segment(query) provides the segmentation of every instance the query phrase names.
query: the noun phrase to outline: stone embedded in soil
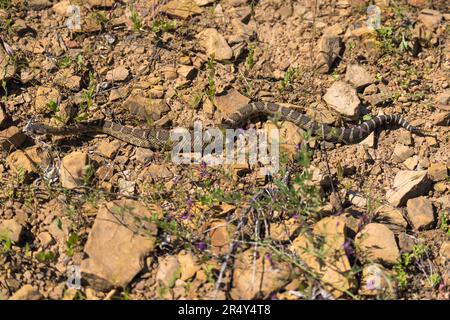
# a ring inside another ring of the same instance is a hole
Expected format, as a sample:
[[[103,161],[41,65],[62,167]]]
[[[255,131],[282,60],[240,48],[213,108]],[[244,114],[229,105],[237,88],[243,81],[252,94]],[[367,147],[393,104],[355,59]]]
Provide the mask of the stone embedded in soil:
[[[50,112],[51,110],[49,107],[49,103],[52,102],[56,103],[58,105],[61,97],[59,91],[55,88],[51,87],[39,86],[36,92],[35,103],[35,108],[36,112],[41,113]]]
[[[400,209],[389,206],[383,206],[383,207],[377,210],[376,214],[373,219],[374,222],[390,225],[401,228],[406,228],[408,224],[407,223],[403,216],[402,212]]]
[[[419,14],[416,21],[420,22],[428,28],[432,30],[433,30],[438,27],[438,26],[442,19],[442,15],[439,11],[435,10],[427,9],[423,9]]]
[[[232,50],[225,39],[216,29],[212,28],[208,28],[200,32],[198,36],[200,44],[205,50],[207,55],[212,58],[219,61],[228,60],[232,58],[233,54]]]
[[[444,266],[450,263],[450,241],[448,240],[444,242],[443,242],[440,248],[439,253],[441,260],[442,265]]]
[[[433,124],[439,126],[450,126],[450,112],[447,112],[443,111],[445,112],[434,113],[430,118]]]
[[[354,86],[359,90],[369,85],[374,82],[374,78],[365,68],[360,65],[356,64],[349,64],[346,69],[345,80],[352,84]]]
[[[157,226],[143,219],[149,219],[154,212],[135,200],[124,199],[108,202],[98,210],[97,216],[83,251],[89,256],[81,264],[81,270],[83,277],[90,285],[99,290],[115,287],[125,288],[129,283],[142,269],[144,265],[144,258],[155,248],[155,238],[157,231]]]
[[[403,165],[409,170],[414,170],[417,166],[419,162],[419,157],[416,155],[413,156],[407,159],[403,162]]]
[[[427,174],[427,170],[415,171],[402,170],[397,173],[394,179],[392,189],[388,191],[386,195],[388,201],[391,205],[396,207],[405,205],[407,200],[424,194],[430,190],[431,184]]]
[[[161,99],[154,99],[148,98],[144,96],[139,92],[134,92],[124,101],[123,106],[124,108],[129,110],[131,114],[135,115],[142,119],[152,120],[155,121],[161,119],[162,116],[170,110],[169,106]]]
[[[85,152],[76,151],[67,155],[62,159],[59,174],[61,184],[65,188],[72,189],[83,185],[86,172],[86,168],[88,164],[88,156]]]
[[[108,7],[108,8],[113,6],[114,5],[116,1],[114,0],[88,0],[87,2],[93,7]]]
[[[393,160],[398,163],[402,162],[414,155],[414,149],[404,145],[398,144],[394,147],[393,156]]]
[[[407,232],[403,232],[398,234],[398,243],[402,253],[407,252],[412,252],[414,247],[417,243],[416,239],[412,236],[406,233]]]
[[[279,136],[280,149],[286,152],[291,157],[298,154],[298,148],[303,140],[303,137],[301,133],[301,129],[297,126],[291,122],[282,122],[280,126],[272,122],[268,122],[264,123],[264,130],[267,139],[270,143],[271,134],[272,130],[277,130],[274,132],[278,132]]]
[[[216,255],[226,255],[229,251],[230,246],[235,229],[235,226],[231,224],[225,220],[214,220],[210,225],[210,230],[209,234],[211,241],[211,252]]]
[[[17,150],[11,153],[7,158],[7,162],[12,171],[16,173],[20,172],[25,174],[25,175],[38,173],[38,167],[44,168],[48,166],[51,162],[51,157],[48,151],[38,146],[33,146],[22,150]]]
[[[136,161],[137,161],[144,164],[149,162],[155,155],[155,154],[152,150],[145,148],[138,147],[137,146],[135,155]]]
[[[177,73],[187,80],[191,80],[196,77],[195,76],[197,72],[197,70],[192,66],[181,65],[177,70]]]
[[[19,243],[23,232],[23,226],[20,224],[14,219],[7,219],[9,220],[5,220],[0,223],[0,238],[6,237],[5,238],[10,240],[15,243]]]
[[[156,274],[156,280],[161,287],[166,288],[170,288],[174,285],[176,280],[180,277],[180,265],[176,257],[171,255],[164,257],[158,257],[158,268]]]
[[[255,261],[255,250],[252,248],[236,255],[233,273],[233,279],[232,288],[230,294],[233,300],[239,300],[244,299],[246,300],[260,298],[267,298],[271,293],[280,289],[290,281],[292,271],[289,263],[277,259],[276,255],[270,254],[270,252],[262,248],[257,248]]]
[[[430,165],[431,166],[427,169],[428,173],[428,174],[433,181],[441,181],[447,179],[448,175],[447,173],[448,171],[447,166],[443,163],[434,163]]]
[[[42,246],[47,247],[55,243],[55,241],[52,236],[49,232],[42,232],[38,234],[37,237],[39,240]]]
[[[64,69],[60,71],[54,76],[54,82],[60,86],[61,86],[72,91],[79,91],[81,86],[81,77],[77,75],[72,74],[74,72],[69,69]]]
[[[215,0],[194,0],[195,3],[199,6],[205,6],[207,5],[215,2]]]
[[[12,126],[4,130],[0,131],[0,145],[1,149],[6,150],[8,150],[12,148],[18,148],[25,142],[26,136],[19,128],[15,126]]]
[[[346,117],[354,119],[358,117],[360,112],[360,101],[356,93],[356,90],[350,85],[342,81],[335,81],[332,85],[327,91],[323,98],[327,105],[334,109]]]
[[[9,300],[39,300],[42,298],[42,294],[34,287],[28,284],[27,284],[23,286],[10,297]]]
[[[57,14],[64,17],[65,16],[67,15],[68,9],[70,5],[71,5],[70,0],[64,0],[56,3],[52,6],[52,10]]]
[[[375,223],[369,223],[355,236],[355,246],[357,251],[357,255],[361,261],[374,262],[380,263],[386,266],[390,266],[396,263],[400,256],[399,250],[396,243],[394,234],[388,227],[383,224]]]
[[[163,12],[169,15],[185,19],[203,12],[203,9],[197,5],[195,0],[173,0],[160,7],[161,12]]]
[[[396,291],[396,285],[393,279],[393,274],[379,264],[374,263],[364,266],[362,273],[361,285],[358,293],[362,295],[369,296],[376,296],[383,295],[384,297],[388,296],[392,298],[395,297]]]
[[[236,89],[232,89],[224,95],[218,96],[215,97],[215,104],[223,116],[225,118],[237,110],[241,107],[249,103],[250,99],[240,93]]]
[[[0,82],[2,81],[6,81],[13,77],[16,72],[16,66],[14,62],[13,61],[13,57],[9,56],[5,50],[4,51],[3,46],[0,46]]]
[[[106,140],[101,140],[103,141],[100,141],[96,149],[96,152],[101,155],[109,159],[112,159],[119,149],[121,145],[121,144],[118,140],[114,140],[110,142]]]
[[[147,167],[144,170],[141,174],[145,177],[150,177],[154,179],[169,179],[173,177],[173,173],[170,170],[168,165],[160,164],[152,164]]]
[[[27,5],[30,9],[35,10],[42,10],[47,8],[51,6],[52,4],[53,3],[49,0],[28,0],[27,3]]]
[[[325,284],[326,289],[336,298],[341,297],[345,291],[350,289],[353,285],[352,280],[345,275],[351,270],[350,263],[348,259],[344,248],[346,241],[346,219],[343,217],[328,217],[321,220],[315,224],[312,236],[302,234],[295,239],[292,244],[291,249],[295,254],[299,256],[306,265],[320,275]],[[319,242],[319,238],[324,240]]]
[[[407,213],[408,217],[411,222],[412,226],[415,230],[424,230],[429,229],[433,226],[435,221],[434,214],[433,205],[431,201],[425,197],[416,197],[418,198],[409,199],[407,202]]]
[[[328,73],[332,67],[340,52],[342,48],[342,41],[340,37],[335,35],[330,35],[324,34],[320,39],[318,43],[316,59],[315,63],[316,67],[320,73]]]
[[[121,66],[109,71],[106,75],[106,80],[113,82],[111,81],[117,82],[126,80],[129,75],[129,71],[126,67],[122,66]]]
[[[184,281],[186,281],[194,277],[196,273],[200,270],[201,266],[199,265],[197,257],[190,252],[187,252],[183,250],[177,256],[178,261],[180,266],[180,279]]]

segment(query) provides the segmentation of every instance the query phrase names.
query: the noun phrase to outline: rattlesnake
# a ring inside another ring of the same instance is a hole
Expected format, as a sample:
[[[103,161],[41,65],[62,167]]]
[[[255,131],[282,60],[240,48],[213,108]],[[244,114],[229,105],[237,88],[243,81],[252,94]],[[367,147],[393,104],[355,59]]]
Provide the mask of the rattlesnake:
[[[280,120],[292,122],[302,129],[309,130],[311,134],[330,142],[338,142],[346,144],[352,144],[361,141],[377,128],[379,128],[386,124],[394,124],[399,125],[409,131],[418,134],[422,132],[419,129],[410,125],[406,120],[397,115],[380,115],[351,128],[338,128],[316,122],[295,109],[268,102],[254,102],[243,106],[226,118],[223,122],[221,127],[225,129],[230,128],[237,128],[250,118],[255,116],[262,115],[273,116]],[[162,128],[154,127],[146,129],[136,128],[119,124],[108,120],[94,120],[94,121],[61,127],[54,127],[41,123],[32,121],[26,126],[25,131],[34,134],[65,135],[73,135],[87,133],[104,133],[134,145],[145,148],[160,150],[171,146],[170,130]]]

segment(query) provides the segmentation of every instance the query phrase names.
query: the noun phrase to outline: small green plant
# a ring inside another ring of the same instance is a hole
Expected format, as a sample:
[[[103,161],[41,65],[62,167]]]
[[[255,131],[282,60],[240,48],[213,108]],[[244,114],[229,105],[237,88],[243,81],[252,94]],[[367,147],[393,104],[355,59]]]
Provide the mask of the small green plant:
[[[440,226],[441,230],[449,236],[450,236],[450,226],[448,218],[446,214],[445,213],[441,213],[440,216]]]
[[[85,166],[85,168],[83,178],[83,183],[85,186],[89,186],[92,181],[92,177],[93,178],[95,174],[95,170],[93,166],[89,164]]]
[[[11,5],[11,0],[0,0],[0,9],[9,9]]]
[[[175,20],[155,20],[152,25],[151,30],[156,33],[173,31],[174,30],[178,27],[178,22]]]
[[[382,43],[382,49],[383,55],[387,55],[391,54],[395,52],[395,46],[393,36],[393,31],[391,27],[382,27],[384,28],[377,29],[377,31]]]
[[[1,246],[0,249],[0,253],[8,253],[11,249],[13,242],[10,238],[7,233],[1,233],[0,236],[0,242]]]
[[[70,67],[72,64],[72,60],[69,56],[65,56],[59,59],[58,60],[56,64],[57,64],[58,68],[62,69]]]
[[[72,233],[68,238],[68,239],[66,242],[66,252],[67,256],[72,257],[74,253],[74,250],[79,241],[79,237],[76,233]]]
[[[296,74],[296,69],[290,68],[285,72],[285,73],[280,85],[280,87],[279,89],[280,93],[283,93],[294,78]]]
[[[255,65],[254,54],[254,47],[249,45],[248,52],[245,63],[245,67],[247,71],[250,71],[253,67]]]
[[[96,89],[96,84],[95,79],[92,73],[93,72],[89,72],[89,81],[88,88],[84,90],[84,101],[80,104],[79,108],[78,113],[74,120],[77,122],[85,121],[87,119],[88,115],[87,111],[94,105],[94,97]]]
[[[36,254],[36,256],[37,260],[42,263],[45,263],[50,262],[54,260],[56,256],[54,252],[50,251],[42,251]]]
[[[141,18],[139,14],[134,8],[130,7],[130,10],[131,14],[130,18],[132,22],[132,27],[134,31],[138,32],[142,29],[142,25]]]

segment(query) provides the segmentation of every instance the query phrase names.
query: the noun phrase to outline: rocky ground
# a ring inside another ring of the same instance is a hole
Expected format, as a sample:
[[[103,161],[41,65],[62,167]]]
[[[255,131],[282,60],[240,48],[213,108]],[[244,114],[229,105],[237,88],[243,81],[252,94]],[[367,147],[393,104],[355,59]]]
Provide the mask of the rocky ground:
[[[381,13],[381,24],[374,29],[367,24],[373,17],[365,0],[316,1],[174,0],[86,0],[0,0],[0,78],[1,82],[0,129],[0,299],[450,299],[450,53],[448,4],[443,0],[374,1]],[[427,132],[426,136],[413,135],[401,128],[380,131],[356,145],[335,145],[307,136],[291,123],[259,118],[247,125],[256,128],[280,128],[282,139],[281,170],[270,179],[261,175],[258,167],[247,164],[216,166],[172,164],[169,152],[159,152],[133,146],[104,135],[71,137],[33,136],[22,131],[32,118],[57,126],[103,117],[134,126],[192,127],[194,120],[202,120],[205,127],[219,126],[223,118],[247,102],[263,100],[291,105],[318,121],[337,126],[352,126],[380,114],[398,114]],[[77,272],[81,271],[81,287],[76,286]]]

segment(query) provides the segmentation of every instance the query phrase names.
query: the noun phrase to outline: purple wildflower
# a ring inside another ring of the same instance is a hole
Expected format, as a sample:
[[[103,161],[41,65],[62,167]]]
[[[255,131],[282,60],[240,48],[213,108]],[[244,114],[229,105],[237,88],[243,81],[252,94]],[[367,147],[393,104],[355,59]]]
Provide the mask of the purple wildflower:
[[[354,254],[354,250],[351,244],[351,239],[347,239],[343,245],[344,250],[347,256],[350,257]]]
[[[198,250],[202,251],[206,250],[207,246],[205,242],[201,241],[199,243],[198,241],[195,245]]]
[[[295,212],[297,213],[294,213],[294,215],[292,217],[297,220],[298,220],[300,216],[299,213]]]

